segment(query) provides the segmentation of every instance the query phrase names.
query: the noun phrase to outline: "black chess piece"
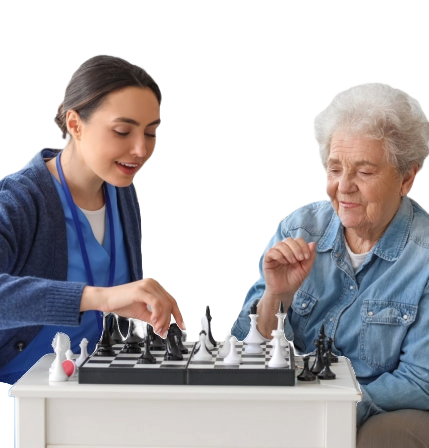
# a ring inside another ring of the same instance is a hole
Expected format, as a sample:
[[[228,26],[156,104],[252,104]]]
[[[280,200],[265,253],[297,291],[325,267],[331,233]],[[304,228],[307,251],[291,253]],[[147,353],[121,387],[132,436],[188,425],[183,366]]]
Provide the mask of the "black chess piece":
[[[110,332],[110,337],[112,341],[114,344],[118,344],[122,342],[123,340],[124,339],[119,327],[118,317],[115,313],[111,313],[109,326]]]
[[[212,318],[210,313],[210,309],[209,306],[206,306],[206,316],[208,324],[208,338],[213,347],[215,347],[217,346],[217,342],[215,340],[212,335],[211,328],[211,322]]]
[[[256,299],[252,304],[250,309],[250,313],[248,314],[257,314],[257,306],[259,302],[259,299]]]
[[[326,356],[323,358],[324,362],[324,366],[322,370],[317,375],[319,379],[328,380],[332,380],[336,378],[336,374],[330,369],[330,363],[329,358],[330,357]]]
[[[308,356],[304,356],[303,359],[304,365],[303,369],[299,375],[297,377],[298,380],[307,382],[316,380],[317,376],[317,375],[310,370],[309,365],[309,361],[310,357]]]
[[[170,326],[174,332],[176,343],[179,349],[182,354],[188,354],[189,351],[187,347],[185,347],[182,341],[183,335],[182,331],[178,325],[176,324],[178,323],[172,323]]]
[[[327,350],[325,354],[328,358],[330,363],[336,363],[338,362],[338,358],[332,351],[333,338],[329,338],[327,342]]]
[[[325,332],[325,328],[324,324],[322,324],[320,329],[319,332],[319,336],[318,334],[319,340],[321,340],[325,341],[326,336]]]
[[[146,340],[144,345],[145,349],[144,353],[142,355],[137,361],[138,364],[155,364],[156,362],[156,358],[154,357],[150,351],[150,341],[151,335],[148,334],[146,337]]]
[[[323,355],[324,349],[324,342],[319,339],[315,339],[314,343],[316,347],[316,355],[315,360],[311,369],[312,372],[316,374],[320,373],[323,369],[324,365]]]
[[[181,332],[179,326],[170,326],[167,333],[166,342],[166,351],[164,357],[165,360],[175,360],[173,361],[183,360],[183,355],[180,350],[177,344],[176,336],[180,336]]]
[[[162,339],[162,337],[157,335],[153,330],[153,329],[152,325],[147,324],[147,334],[150,335],[149,342],[150,340],[150,349],[154,351],[159,352],[163,351],[166,349],[166,345],[164,339]]]
[[[128,333],[126,339],[122,342],[124,342],[124,346],[122,350],[123,353],[130,353],[134,354],[141,353],[141,347],[140,345],[143,340],[136,332],[134,320],[130,318],[129,322],[129,326]]]
[[[115,356],[115,352],[112,347],[115,344],[111,337],[109,329],[109,324],[110,314],[106,312],[103,316],[103,328],[102,333],[100,339],[97,344],[94,354],[98,356]]]

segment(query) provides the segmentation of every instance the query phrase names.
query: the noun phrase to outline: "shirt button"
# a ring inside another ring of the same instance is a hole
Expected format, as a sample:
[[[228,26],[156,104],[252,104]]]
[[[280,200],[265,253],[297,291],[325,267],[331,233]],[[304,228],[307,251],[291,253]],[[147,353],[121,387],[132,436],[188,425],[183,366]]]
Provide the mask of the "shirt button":
[[[369,317],[373,316],[374,313],[371,311],[369,311],[368,314],[368,316],[371,316]]]
[[[25,347],[25,343],[22,341],[18,341],[20,342],[17,342],[15,346],[16,350],[19,350],[17,351],[21,352],[23,351]]]
[[[330,320],[330,322],[333,322],[334,320],[335,319],[331,317]]]
[[[350,287],[350,290],[354,290],[354,286],[352,284]]]
[[[340,257],[340,253],[335,253],[335,257],[338,258]]]
[[[405,314],[403,317],[404,320],[407,320],[408,319],[408,315]]]
[[[308,306],[307,303],[303,303],[302,306],[302,308],[306,308]]]

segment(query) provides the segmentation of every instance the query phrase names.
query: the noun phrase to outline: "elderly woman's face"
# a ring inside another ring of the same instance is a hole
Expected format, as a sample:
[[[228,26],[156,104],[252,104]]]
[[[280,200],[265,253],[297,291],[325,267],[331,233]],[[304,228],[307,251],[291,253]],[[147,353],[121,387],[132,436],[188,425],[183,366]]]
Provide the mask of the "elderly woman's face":
[[[379,237],[394,216],[400,204],[401,196],[407,194],[412,184],[408,185],[407,176],[401,176],[392,164],[388,162],[385,151],[380,141],[358,136],[351,136],[340,134],[334,134],[331,143],[327,166],[327,192],[337,213],[346,229],[353,229],[359,232],[361,236],[371,238],[375,236]]]

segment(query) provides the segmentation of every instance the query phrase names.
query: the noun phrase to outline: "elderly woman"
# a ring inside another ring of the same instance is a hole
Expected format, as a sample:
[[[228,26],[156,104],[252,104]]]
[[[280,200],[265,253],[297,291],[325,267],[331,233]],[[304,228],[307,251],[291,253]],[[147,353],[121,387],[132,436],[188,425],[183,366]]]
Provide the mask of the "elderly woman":
[[[261,278],[250,288],[241,312],[232,329],[232,334],[242,340],[249,331],[249,309],[258,298],[258,331],[268,339],[277,324],[276,314],[281,302],[287,311],[286,335],[301,353],[312,352],[322,323],[327,336],[334,339],[333,351],[350,359],[363,393],[363,399],[358,405],[358,447],[429,447],[429,216],[418,204],[407,196],[428,152],[429,124],[418,103],[403,92],[382,84],[367,84],[352,88],[338,95],[315,120],[315,129],[323,164],[327,172],[327,190],[330,200],[310,204],[296,211],[281,222],[260,260]]]

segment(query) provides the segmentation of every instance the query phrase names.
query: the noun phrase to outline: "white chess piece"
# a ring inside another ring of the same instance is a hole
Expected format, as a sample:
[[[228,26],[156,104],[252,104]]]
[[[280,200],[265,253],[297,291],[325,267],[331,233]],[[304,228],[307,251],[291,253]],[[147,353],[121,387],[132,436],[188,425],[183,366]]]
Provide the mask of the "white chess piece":
[[[244,350],[247,354],[262,354],[263,350],[261,343],[265,342],[265,338],[260,334],[256,327],[257,323],[258,314],[248,314],[251,321],[249,333],[244,340],[245,345]]]
[[[206,344],[206,340],[208,340],[208,338],[204,330],[203,329],[200,333],[199,338],[199,342],[198,351],[193,355],[192,360],[195,361],[211,361],[212,357],[212,355],[208,350]]]
[[[66,355],[67,351],[70,350],[70,340],[68,336],[64,333],[58,332],[54,337],[52,342],[52,346],[56,355],[55,359],[51,365],[49,371],[49,382],[58,382],[67,381],[68,377],[64,370],[63,365],[63,361],[67,360]]]
[[[236,344],[237,340],[235,336],[231,336],[229,340],[230,344],[230,349],[228,354],[224,359],[224,364],[233,365],[241,364],[240,363],[240,357],[238,354]]]
[[[79,368],[84,362],[88,357],[88,353],[87,349],[88,341],[85,337],[81,341],[80,345],[79,345],[81,350],[80,354],[77,359],[76,362],[76,367]]]
[[[268,363],[268,367],[273,368],[279,368],[288,367],[288,363],[284,356],[283,351],[281,344],[281,339],[284,332],[283,330],[272,330],[273,342],[272,340],[273,347],[272,356]]]
[[[207,319],[207,316],[204,315],[201,320],[202,330],[203,331],[205,332],[207,336],[206,339],[206,345],[209,350],[211,350],[215,347],[214,346],[211,342],[209,336],[208,338],[209,332],[209,323]]]
[[[229,332],[226,336],[225,340],[221,347],[219,351],[219,357],[221,358],[225,358],[228,354],[230,350],[230,341],[231,335]]]

